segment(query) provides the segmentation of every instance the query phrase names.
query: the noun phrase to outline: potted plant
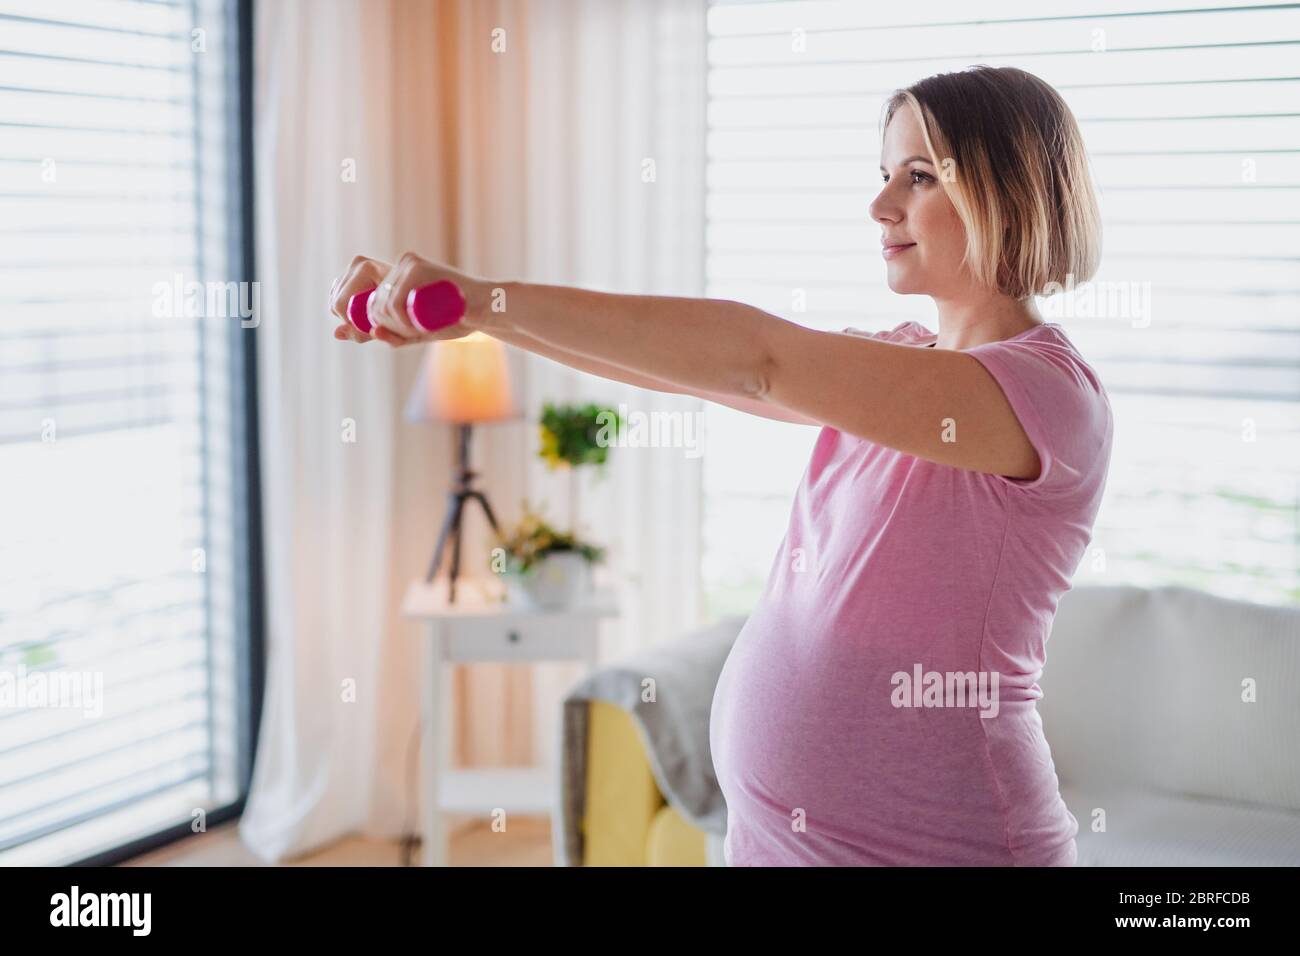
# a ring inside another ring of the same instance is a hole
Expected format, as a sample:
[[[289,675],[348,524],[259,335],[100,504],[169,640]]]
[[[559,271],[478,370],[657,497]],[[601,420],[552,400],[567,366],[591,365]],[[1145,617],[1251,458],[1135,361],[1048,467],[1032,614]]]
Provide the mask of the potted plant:
[[[577,472],[585,465],[596,465],[598,475],[602,475],[609,451],[608,435],[618,435],[624,425],[617,409],[600,406],[594,403],[561,405],[548,402],[543,405],[543,412],[539,423],[541,446],[538,454],[552,471],[563,468],[569,471],[568,493],[569,521],[575,532],[579,530]]]
[[[588,589],[590,565],[602,561],[605,555],[603,548],[578,539],[575,534],[558,531],[524,500],[522,519],[495,539],[502,562],[496,569],[504,575],[507,603],[516,606],[555,609],[569,606],[581,599]]]

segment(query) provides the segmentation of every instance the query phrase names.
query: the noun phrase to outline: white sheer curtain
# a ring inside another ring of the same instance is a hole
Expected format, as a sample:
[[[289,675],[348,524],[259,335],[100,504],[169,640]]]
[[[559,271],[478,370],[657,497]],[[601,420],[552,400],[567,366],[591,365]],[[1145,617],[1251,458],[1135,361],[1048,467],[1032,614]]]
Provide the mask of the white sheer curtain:
[[[387,71],[373,54],[386,46],[389,29],[386,5],[370,3],[317,4],[301,0],[256,4],[256,175],[258,272],[264,313],[258,336],[266,572],[267,680],[259,747],[250,800],[240,827],[245,844],[270,861],[325,843],[364,819],[378,724],[376,699],[390,594],[391,509],[396,465],[397,365],[403,357],[375,349],[346,349],[332,339],[324,302],[332,276],[359,249],[378,255],[395,246],[386,170],[392,159],[389,114],[371,107],[388,96]],[[345,681],[355,682],[356,702],[344,699]],[[343,440],[350,421],[355,429],[355,443]]]
[[[332,276],[357,252],[386,258],[408,248],[482,275],[629,292],[696,295],[703,291],[704,0],[429,0],[278,0],[257,5],[256,142],[259,268],[264,318],[259,330],[269,671],[259,753],[241,836],[266,861],[292,857],[351,831],[391,837],[415,819],[410,774],[419,695],[419,628],[397,615],[406,582],[422,574],[442,515],[451,465],[450,433],[402,422],[400,411],[420,357],[417,350],[343,346],[332,339],[324,301]],[[608,630],[608,656],[680,635],[698,619],[700,461],[679,448],[615,448],[606,481],[584,480],[580,516],[587,534],[612,550],[602,577],[618,594],[624,618]],[[528,420],[476,429],[474,465],[502,520],[514,519],[522,498],[548,501],[552,517],[566,521],[567,485],[537,459],[536,423],[542,400],[623,402],[634,412],[696,411],[698,402],[601,381],[531,355],[515,354]],[[461,761],[552,760],[556,699],[574,673],[556,666],[532,681],[527,672],[478,667],[458,681]],[[482,523],[468,526],[467,568],[487,567]]]

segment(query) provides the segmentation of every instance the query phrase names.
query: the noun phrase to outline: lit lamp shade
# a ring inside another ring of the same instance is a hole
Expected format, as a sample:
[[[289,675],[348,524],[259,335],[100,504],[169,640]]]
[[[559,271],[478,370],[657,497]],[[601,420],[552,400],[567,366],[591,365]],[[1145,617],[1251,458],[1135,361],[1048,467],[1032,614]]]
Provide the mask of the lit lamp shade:
[[[405,417],[411,422],[437,422],[463,424],[510,420],[521,416],[511,384],[507,356],[503,343],[480,332],[474,332],[464,337],[434,342],[428,347],[416,382],[407,402]]]

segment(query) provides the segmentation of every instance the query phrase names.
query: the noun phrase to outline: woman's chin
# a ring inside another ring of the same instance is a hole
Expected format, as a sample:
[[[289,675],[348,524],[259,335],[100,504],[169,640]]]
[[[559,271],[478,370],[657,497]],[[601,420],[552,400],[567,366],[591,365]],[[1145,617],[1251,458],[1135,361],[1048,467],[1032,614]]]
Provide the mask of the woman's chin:
[[[890,268],[887,272],[887,284],[891,291],[897,294],[915,294],[924,292],[923,284],[917,281],[915,277],[910,275],[903,271]]]

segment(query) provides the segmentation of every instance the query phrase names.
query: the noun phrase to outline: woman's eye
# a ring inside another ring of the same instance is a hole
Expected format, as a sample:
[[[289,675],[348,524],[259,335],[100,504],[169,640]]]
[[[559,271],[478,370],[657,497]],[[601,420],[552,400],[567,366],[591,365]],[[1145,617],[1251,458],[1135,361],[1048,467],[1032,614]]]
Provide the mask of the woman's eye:
[[[931,181],[933,177],[918,170],[910,170],[912,184],[917,184],[928,181]],[[889,174],[882,174],[882,183],[888,183],[890,179]]]

